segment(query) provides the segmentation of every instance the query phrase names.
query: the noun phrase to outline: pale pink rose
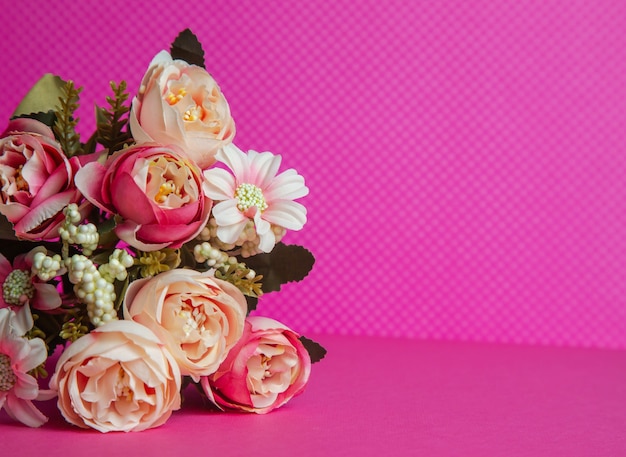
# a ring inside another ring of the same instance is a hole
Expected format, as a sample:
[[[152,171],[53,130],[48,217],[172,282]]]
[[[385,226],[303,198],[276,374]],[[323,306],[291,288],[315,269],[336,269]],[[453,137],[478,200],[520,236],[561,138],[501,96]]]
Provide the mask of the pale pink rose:
[[[152,61],[143,79],[139,93],[133,100],[129,120],[132,136],[138,143],[153,142],[179,145],[203,170],[215,162],[214,156],[219,149],[233,140],[235,128],[228,104],[212,76],[202,67],[191,65],[181,60],[173,60],[166,51],[161,51]]]
[[[123,307],[125,319],[131,319],[151,329],[168,348],[179,365],[182,374],[191,376],[195,381],[214,372],[242,335],[247,308],[245,297],[236,287],[227,282],[214,278],[211,273],[185,269],[175,269],[157,275],[149,279],[137,280],[131,283],[124,298]]]
[[[114,321],[101,326],[75,341],[61,354],[50,382],[51,388],[58,393],[58,408],[68,422],[82,428],[93,428],[101,432],[118,431],[140,431],[162,425],[181,404],[180,390],[181,386],[181,376],[177,365],[169,352],[150,330],[133,321]]]
[[[247,317],[243,336],[216,372],[212,376],[202,378],[201,384],[208,397],[220,408],[265,414],[283,405],[304,390],[309,378],[311,366],[310,356],[300,341],[297,334],[282,324],[272,319],[257,316]]]
[[[143,251],[153,251],[167,247],[178,248],[184,243],[194,238],[206,226],[210,213],[212,202],[203,192],[203,178],[200,169],[175,146],[163,146],[152,144],[145,144],[127,148],[111,156],[104,165],[94,161],[85,165],[76,176],[76,184],[87,199],[102,210],[115,215],[120,219],[115,228],[115,232],[120,239],[132,246]]]
[[[14,231],[18,237],[31,240],[49,240],[58,238],[58,230],[64,219],[63,210],[69,203],[79,203],[81,196],[74,184],[74,176],[81,166],[78,157],[67,158],[54,138],[52,131],[45,125],[35,120],[18,118],[10,122],[0,141],[0,211],[13,225]],[[86,208],[82,205],[81,212],[85,212]]]
[[[33,400],[47,400],[55,397],[55,392],[51,390],[40,390],[36,379],[29,372],[45,362],[47,356],[45,342],[40,338],[29,339],[24,336],[32,326],[32,322],[26,328],[16,317],[15,313],[10,308],[1,308],[0,313],[0,410],[4,409],[11,417],[31,427],[38,427],[42,425],[49,419],[41,413],[33,403]]]

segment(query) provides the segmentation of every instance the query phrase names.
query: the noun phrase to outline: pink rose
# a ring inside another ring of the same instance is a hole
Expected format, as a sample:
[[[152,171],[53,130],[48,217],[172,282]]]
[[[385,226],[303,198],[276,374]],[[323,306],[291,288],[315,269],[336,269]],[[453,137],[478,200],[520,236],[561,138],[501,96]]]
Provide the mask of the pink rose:
[[[282,324],[272,319],[255,316],[247,318],[244,333],[237,345],[230,351],[227,358],[213,375],[202,378],[201,384],[208,397],[218,406],[223,408],[263,414],[278,408],[303,391],[310,375],[311,361],[308,353],[300,341],[297,334]]]
[[[75,341],[61,355],[50,383],[51,388],[58,392],[58,407],[67,421],[82,428],[93,428],[102,432],[117,431],[139,431],[159,426],[166,422],[173,411],[180,408],[181,376],[176,362],[151,331],[133,321],[114,321],[100,327]]]
[[[104,166],[96,161],[86,164],[76,176],[76,184],[88,200],[104,211],[117,215],[121,219],[114,230],[120,239],[132,246],[143,251],[153,251],[167,247],[176,248],[195,237],[206,226],[210,213],[212,202],[203,192],[203,177],[199,168],[182,154],[177,147],[146,144],[127,148],[111,156]]]
[[[81,165],[77,157],[67,158],[54,138],[53,132],[45,125],[35,120],[19,118],[10,122],[7,129],[0,139],[0,212],[13,224],[16,235],[21,238],[32,240],[49,240],[58,238],[58,230],[64,219],[63,210],[69,203],[78,203],[82,198],[74,183],[74,177]],[[86,209],[83,205],[82,212]]]
[[[235,128],[228,104],[216,82],[206,70],[198,66],[188,64],[181,60],[173,60],[166,51],[161,51],[152,61],[143,79],[139,93],[133,100],[129,121],[133,137],[138,143],[149,142],[156,142],[164,144],[176,144],[204,170],[215,162],[214,156],[219,149],[233,140]]]
[[[213,373],[242,335],[247,308],[245,297],[236,287],[229,283],[212,277],[210,273],[184,269],[175,269],[157,275],[150,279],[138,280],[131,283],[125,295],[123,306],[125,319],[131,319],[151,329],[168,348],[178,363],[183,375],[189,375],[197,382],[201,377]]]

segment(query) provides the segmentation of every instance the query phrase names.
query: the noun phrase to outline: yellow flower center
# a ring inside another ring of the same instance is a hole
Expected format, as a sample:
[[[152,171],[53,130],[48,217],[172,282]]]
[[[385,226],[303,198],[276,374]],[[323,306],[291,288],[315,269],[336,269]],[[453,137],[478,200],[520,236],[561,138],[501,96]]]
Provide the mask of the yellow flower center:
[[[205,322],[207,318],[202,309],[191,305],[186,302],[177,313],[178,317],[185,321],[182,328],[187,339],[194,332],[202,333],[206,331]]]
[[[252,184],[244,183],[236,187],[235,196],[238,202],[237,207],[242,213],[255,206],[259,211],[263,212],[268,206],[264,197],[262,190],[258,187]]]
[[[185,97],[187,93],[184,87],[180,87],[175,93],[171,91],[169,92],[165,98],[169,105],[174,105],[184,98]]]
[[[172,180],[168,180],[161,184],[159,188],[159,192],[155,195],[154,199],[157,203],[161,204],[165,202],[170,194],[175,194],[180,196],[179,190]]]
[[[203,109],[197,105],[187,110],[183,113],[183,120],[189,122],[193,122],[201,118],[203,114]]]
[[[17,380],[17,377],[13,371],[11,367],[11,361],[9,357],[5,354],[0,354],[0,391],[5,392],[9,391],[15,384]]]
[[[118,399],[123,399],[127,401],[132,401],[133,397],[133,391],[130,387],[130,379],[126,372],[120,367],[118,373],[118,377],[115,388],[115,394]]]
[[[27,181],[23,178],[22,172],[23,166],[21,165],[16,169],[15,183],[18,191],[27,191],[29,190],[29,186]]]

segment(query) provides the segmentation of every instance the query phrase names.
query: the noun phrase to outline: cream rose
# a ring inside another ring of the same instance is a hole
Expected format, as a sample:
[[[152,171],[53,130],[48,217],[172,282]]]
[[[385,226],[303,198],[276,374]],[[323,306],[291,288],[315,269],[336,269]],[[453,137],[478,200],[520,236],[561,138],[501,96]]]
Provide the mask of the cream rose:
[[[115,321],[100,327],[72,343],[61,355],[50,383],[51,388],[58,392],[58,407],[67,421],[82,428],[93,428],[101,432],[118,431],[139,431],[162,425],[180,405],[181,376],[177,365],[172,356],[151,331],[133,321]]]
[[[247,308],[245,297],[236,287],[229,283],[215,278],[208,272],[203,273],[187,269],[175,269],[157,275],[153,278],[134,281],[129,286],[125,296],[123,306],[125,318],[133,320],[151,329],[169,349],[178,363],[182,374],[191,376],[196,382],[203,376],[213,373],[242,335]]]
[[[129,122],[133,137],[138,143],[153,142],[164,144],[174,144],[182,148],[188,156],[204,170],[215,162],[214,156],[219,149],[232,141],[235,133],[235,127],[228,104],[215,80],[203,67],[189,64],[181,60],[173,60],[166,51],[161,51],[152,61],[143,79],[138,95],[133,99]]]

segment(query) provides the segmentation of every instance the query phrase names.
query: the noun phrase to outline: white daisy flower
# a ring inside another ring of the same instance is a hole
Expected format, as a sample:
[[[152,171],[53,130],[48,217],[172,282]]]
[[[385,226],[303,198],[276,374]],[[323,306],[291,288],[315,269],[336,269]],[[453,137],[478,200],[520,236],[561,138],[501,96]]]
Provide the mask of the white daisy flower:
[[[216,159],[226,165],[232,173],[220,168],[212,168],[204,171],[205,180],[204,187],[205,194],[216,202],[213,208],[213,216],[217,224],[217,236],[223,243],[236,243],[249,221],[253,221],[255,230],[259,238],[259,250],[266,253],[272,250],[276,242],[274,227],[281,227],[288,230],[300,230],[306,222],[306,208],[293,200],[306,196],[309,191],[304,182],[304,178],[291,168],[277,175],[282,156],[266,152],[258,152],[251,150],[246,154],[231,143],[217,153]]]

